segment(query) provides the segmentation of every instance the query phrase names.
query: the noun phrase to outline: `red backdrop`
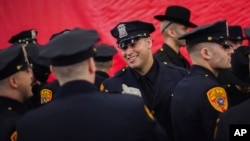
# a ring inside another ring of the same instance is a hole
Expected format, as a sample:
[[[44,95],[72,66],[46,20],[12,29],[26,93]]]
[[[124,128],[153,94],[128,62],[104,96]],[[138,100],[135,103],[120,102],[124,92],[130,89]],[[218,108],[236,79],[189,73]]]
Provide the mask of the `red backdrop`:
[[[237,0],[239,1],[231,0],[0,0],[0,48],[4,48],[9,46],[8,41],[11,36],[23,30],[33,28],[38,30],[38,42],[41,44],[45,44],[53,33],[58,32],[66,28],[79,27],[97,29],[100,35],[102,43],[110,44],[116,46],[115,42],[110,33],[110,29],[114,27],[118,22],[132,20],[142,20],[148,22],[152,22],[155,26],[157,30],[151,35],[154,41],[154,45],[152,49],[153,52],[160,48],[163,40],[159,31],[159,27],[160,23],[153,18],[153,15],[164,14],[166,7],[170,5],[181,5],[190,9],[192,13],[191,20],[196,24],[201,25],[213,22],[220,19],[227,19],[230,24],[238,24],[244,27],[249,26],[250,19],[249,15],[250,11],[250,4],[249,0]],[[122,68],[125,64],[120,54],[117,54],[114,58],[114,65],[110,71],[112,76],[118,69]],[[185,49],[181,51],[188,58]]]

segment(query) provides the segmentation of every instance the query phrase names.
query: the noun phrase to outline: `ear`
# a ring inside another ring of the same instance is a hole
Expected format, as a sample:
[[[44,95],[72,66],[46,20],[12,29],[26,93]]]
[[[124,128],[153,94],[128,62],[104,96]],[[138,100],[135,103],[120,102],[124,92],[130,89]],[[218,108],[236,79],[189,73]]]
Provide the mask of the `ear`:
[[[207,60],[210,60],[213,56],[212,52],[206,47],[205,47],[201,49],[200,52],[202,57]]]
[[[94,73],[95,74],[96,69],[95,64],[92,56],[89,60],[88,58],[88,69],[89,73],[93,74]]]
[[[148,42],[148,48],[150,48],[151,50],[153,42],[153,41],[151,37],[148,37],[147,44]]]
[[[50,66],[50,70],[52,75],[56,78],[57,78],[54,67],[51,65]]]
[[[171,28],[170,27],[167,31],[167,34],[171,37],[175,37],[176,35],[175,30]]]
[[[15,88],[19,87],[18,86],[17,81],[17,79],[15,75],[13,75],[8,78],[8,82],[10,86],[10,87]]]

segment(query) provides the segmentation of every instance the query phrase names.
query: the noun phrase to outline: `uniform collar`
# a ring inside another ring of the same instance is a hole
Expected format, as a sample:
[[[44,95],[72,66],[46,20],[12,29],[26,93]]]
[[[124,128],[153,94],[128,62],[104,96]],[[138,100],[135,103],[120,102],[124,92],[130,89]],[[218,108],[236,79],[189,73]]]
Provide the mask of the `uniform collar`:
[[[0,96],[0,114],[2,110],[3,111],[7,111],[5,110],[14,111],[21,115],[25,113],[28,109],[28,107],[24,104],[20,102],[13,99],[12,99],[5,97]]]
[[[178,57],[178,58],[182,57],[182,56],[174,51],[174,49],[173,49],[167,44],[163,44],[163,49],[166,50],[166,53],[167,51],[170,58],[174,58]]]
[[[157,77],[157,75],[159,68],[159,64],[157,64],[157,60],[156,62],[155,58],[152,66],[148,72],[143,76],[141,75],[137,72],[133,70],[134,71],[132,71],[135,76],[135,77],[138,81],[141,77],[146,77],[147,79],[153,83],[154,83]]]
[[[61,86],[56,94],[55,99],[65,97],[72,96],[78,94],[89,93],[87,92],[97,91],[97,90],[94,84],[91,84],[91,83],[84,80],[74,80],[76,81],[72,81],[68,82]]]
[[[201,66],[197,65],[193,65],[190,70],[191,75],[192,74],[194,73],[198,74],[196,73],[200,74],[205,77],[215,79],[217,82],[217,77],[209,70]]]

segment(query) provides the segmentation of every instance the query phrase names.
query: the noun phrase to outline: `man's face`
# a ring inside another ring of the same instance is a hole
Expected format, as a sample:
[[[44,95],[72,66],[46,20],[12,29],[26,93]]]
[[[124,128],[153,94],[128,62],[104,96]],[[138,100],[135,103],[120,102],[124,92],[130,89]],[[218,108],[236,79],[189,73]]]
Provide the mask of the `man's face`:
[[[33,95],[32,92],[33,75],[33,74],[31,69],[27,69],[29,70],[24,70],[20,71],[15,74],[16,82],[18,86],[18,90],[19,90],[22,96],[23,100],[27,99],[27,98],[32,96]]]
[[[231,68],[231,56],[234,52],[233,48],[229,47],[230,48],[226,48],[219,44],[215,43],[211,43],[210,49],[211,53],[210,51],[211,58],[210,63],[212,68],[217,69],[227,69]]]
[[[243,45],[242,41],[230,41],[229,39],[229,43],[230,45],[234,50]]]
[[[121,52],[129,67],[133,69],[140,70],[144,69],[145,65],[148,61],[147,61],[150,57],[150,55],[152,55],[151,49],[152,45],[152,41],[151,38],[142,38],[127,47],[123,48]]]
[[[172,29],[174,33],[174,40],[175,40],[177,45],[180,46],[185,46],[186,45],[185,40],[178,40],[179,37],[187,33],[188,29],[188,27],[184,25],[176,23],[174,23],[171,28],[172,28]]]

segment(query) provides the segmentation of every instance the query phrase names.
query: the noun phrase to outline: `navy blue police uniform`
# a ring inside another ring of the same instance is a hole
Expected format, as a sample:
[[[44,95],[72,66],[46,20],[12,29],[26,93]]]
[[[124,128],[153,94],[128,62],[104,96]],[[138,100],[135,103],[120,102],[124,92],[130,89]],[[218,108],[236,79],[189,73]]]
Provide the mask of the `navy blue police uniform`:
[[[51,101],[55,95],[57,91],[60,87],[58,80],[57,81],[56,79],[49,83],[43,83],[43,84],[33,88],[34,93],[37,93],[40,94],[32,98],[36,101],[34,102],[39,104],[37,105],[43,105]],[[38,66],[32,69],[35,71],[35,75],[37,71],[37,75],[40,79],[39,80],[43,79],[47,77],[48,79],[48,72],[46,67],[52,63],[48,60],[48,59],[35,56],[35,57],[37,61],[35,62],[39,62],[40,65],[36,65]],[[51,41],[52,40],[58,36],[62,34],[66,33],[71,30],[69,29],[65,29],[57,33],[52,34],[49,40]],[[27,47],[31,46],[32,45],[28,45]],[[42,68],[41,68],[41,64],[42,66]],[[43,70],[41,72],[41,69]],[[29,52],[29,49],[28,50]]]
[[[158,120],[162,126],[166,129],[171,139],[172,131],[171,127],[170,110],[170,105],[171,95],[177,83],[187,74],[186,70],[175,66],[170,64],[165,64],[161,63],[154,58],[154,63],[146,75],[142,76],[134,70],[128,67],[123,69],[119,72],[113,77],[105,81],[101,87],[101,91],[113,93],[119,93],[126,92],[127,89],[138,91],[135,93],[139,92],[147,106],[148,106],[150,110]],[[114,37],[117,38],[120,47],[124,46],[125,47],[134,40],[138,39],[138,36],[149,37],[149,34],[154,31],[154,26],[151,24],[139,21],[132,21],[130,22],[126,22],[118,24],[115,28],[111,31]],[[127,35],[121,39],[119,37],[119,29],[120,25],[124,25],[126,30]]]
[[[6,97],[0,96],[0,140],[3,141],[9,141],[13,140],[14,141],[16,138],[16,131],[15,133],[16,127],[16,123],[19,118],[27,111],[28,111],[28,107],[25,104],[13,99]],[[4,58],[5,59],[0,59],[0,65],[1,63],[0,70],[0,80],[2,80],[16,73],[16,72],[25,70],[29,68],[30,67],[26,61],[25,60],[24,54],[23,54],[21,46],[16,44],[16,45],[11,46],[1,51],[0,52],[0,58]]]
[[[190,17],[191,13],[190,10],[184,7],[176,5],[174,5],[166,8],[166,10],[165,15],[158,15],[154,16],[155,19],[161,22],[164,21],[170,21],[162,30],[161,32],[164,32],[165,29],[169,27],[172,23],[178,23],[184,25],[188,27],[196,27],[198,26],[190,21]],[[161,62],[165,62],[174,64],[174,65],[188,69],[190,68],[190,64],[189,63],[181,54],[177,53],[168,45],[164,43],[160,49],[154,54],[155,58]]]
[[[175,91],[172,98],[171,105],[171,113],[175,138],[176,141],[194,141],[212,141],[217,117],[218,119],[219,114],[227,110],[228,106],[228,102],[227,95],[224,88],[220,86],[216,77],[211,71],[206,68],[199,65],[193,65],[190,70],[190,74],[180,81],[176,87]],[[199,43],[206,42],[214,42],[222,45],[223,47],[228,48],[229,46],[227,42],[227,28],[226,21],[219,21],[212,24],[206,25],[199,27],[188,33],[180,37],[180,39],[186,39],[186,42],[189,48]]]
[[[103,63],[107,63],[111,61],[112,61],[113,57],[117,52],[117,50],[112,46],[104,44],[100,44],[96,46],[96,53],[94,57],[95,64],[96,63],[100,64]],[[108,73],[100,70],[98,70],[96,71],[95,84],[98,89],[101,85],[103,81],[107,79],[108,77],[109,79],[109,77]],[[103,68],[106,69],[108,68]],[[99,67],[101,67],[100,65]]]
[[[143,140],[147,141],[154,140],[165,140],[165,134],[155,120],[141,99],[135,96],[119,95],[112,95],[104,94],[98,91],[95,86],[86,80],[80,80],[76,79],[65,83],[61,86],[53,100],[49,103],[27,114],[18,122],[17,129],[17,141],[31,141],[58,140],[65,141],[74,140],[97,141],[103,140],[108,141],[135,141]],[[40,53],[40,56],[51,59],[52,66],[59,67],[63,67],[76,64],[93,57],[95,51],[93,47],[99,38],[97,32],[93,30],[87,30],[76,28],[67,33],[59,36],[54,40],[50,41]]]
[[[42,90],[42,87],[47,84],[47,80],[50,74],[50,67],[49,69],[50,62],[48,59],[39,57],[39,49],[43,46],[36,44],[29,44],[25,47],[27,51],[27,56],[28,56],[30,61],[32,64],[32,68],[33,74],[35,81],[32,87],[33,96],[26,101],[27,105],[31,108],[36,108],[51,101],[52,95],[48,92],[44,92],[46,91]]]

